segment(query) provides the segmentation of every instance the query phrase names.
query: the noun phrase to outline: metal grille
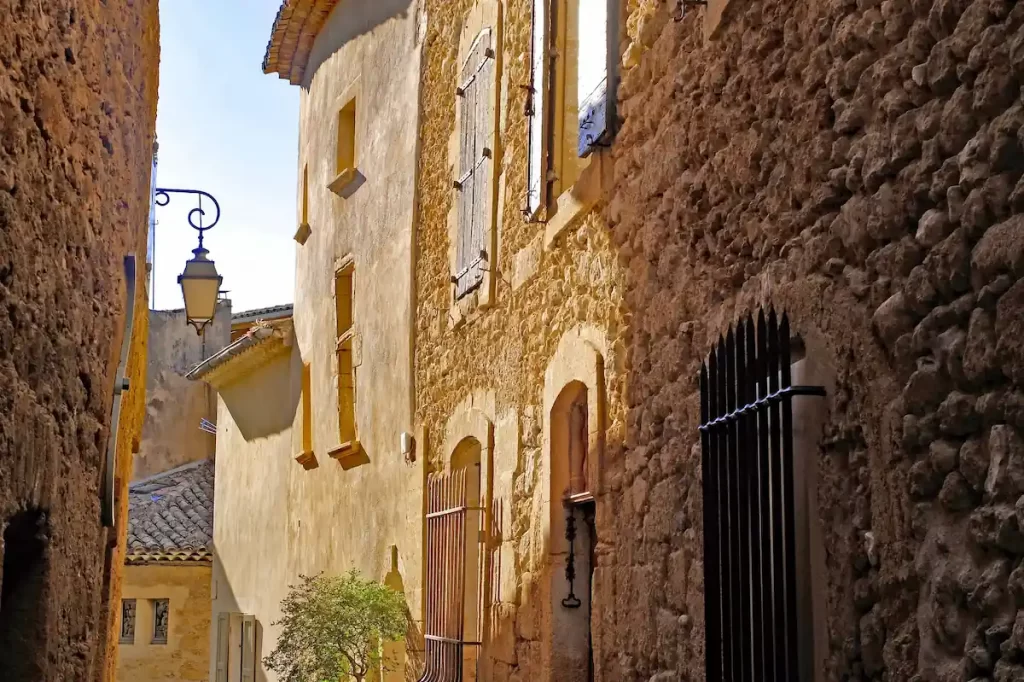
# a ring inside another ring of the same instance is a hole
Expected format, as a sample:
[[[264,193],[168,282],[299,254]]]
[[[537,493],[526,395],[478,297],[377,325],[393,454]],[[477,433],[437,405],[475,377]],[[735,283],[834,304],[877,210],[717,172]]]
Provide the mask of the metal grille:
[[[701,426],[705,572],[706,678],[709,682],[799,682],[802,670],[798,660],[793,465],[793,428],[792,395],[824,395],[823,388],[791,385],[791,341],[787,315],[779,321],[773,309],[767,316],[761,310],[755,323],[750,315],[721,338],[700,370]]]
[[[464,641],[466,601],[466,539],[478,539],[480,528],[468,528],[467,512],[481,508],[468,505],[466,470],[461,469],[449,474],[433,474],[428,481],[427,520],[427,566],[425,644],[425,670],[419,682],[461,682],[464,678],[465,647],[479,646],[479,642]]]

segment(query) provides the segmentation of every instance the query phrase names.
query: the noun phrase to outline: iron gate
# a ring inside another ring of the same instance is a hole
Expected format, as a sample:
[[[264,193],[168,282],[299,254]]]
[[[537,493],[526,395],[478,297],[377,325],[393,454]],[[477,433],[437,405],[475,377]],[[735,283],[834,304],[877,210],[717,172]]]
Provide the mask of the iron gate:
[[[464,678],[463,671],[466,646],[480,646],[480,641],[465,641],[466,579],[466,539],[477,540],[480,528],[468,528],[467,512],[482,509],[468,504],[466,469],[461,469],[448,474],[433,474],[428,478],[427,523],[427,565],[425,647],[425,667],[419,682],[461,682]]]
[[[767,315],[761,310],[755,323],[750,315],[721,338],[701,368],[700,380],[705,594],[707,682],[797,682],[801,679],[798,657],[794,521],[792,396],[797,395],[826,395],[820,386],[792,386],[790,329],[786,314],[780,323],[773,309]]]

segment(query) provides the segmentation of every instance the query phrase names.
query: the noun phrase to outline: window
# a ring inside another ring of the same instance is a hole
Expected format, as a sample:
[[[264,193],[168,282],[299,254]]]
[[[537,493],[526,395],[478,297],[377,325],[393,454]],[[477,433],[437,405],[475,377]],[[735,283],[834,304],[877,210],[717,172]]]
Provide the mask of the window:
[[[135,635],[136,613],[136,599],[123,599],[121,607],[121,621],[119,642],[122,644],[134,644]]]
[[[357,159],[356,152],[356,99],[352,98],[343,106],[338,115],[336,149],[335,177],[329,186],[332,192],[339,194],[355,179]]]
[[[597,148],[607,146],[612,130],[614,107],[614,67],[618,44],[617,13],[609,11],[609,3],[617,9],[619,5],[608,0],[534,0],[531,57],[531,84],[527,109],[529,116],[529,141],[526,213],[529,219],[535,219],[543,207],[549,214],[557,211],[557,198],[577,181],[588,162],[581,161]]]
[[[295,458],[306,470],[315,469],[318,465],[313,448],[312,427],[311,371],[310,363],[304,363],[302,368],[301,385],[302,418],[301,433],[301,451]]]
[[[772,679],[808,682],[813,678],[811,611],[807,585],[811,583],[808,560],[806,488],[793,470],[803,468],[794,453],[794,396],[824,396],[822,387],[792,385],[791,343],[788,319],[784,314],[780,322],[773,310],[767,316],[761,311],[756,326],[751,316],[738,324],[712,350],[700,373],[706,644],[707,680],[753,679],[767,669]]]
[[[336,345],[338,372],[338,407],[339,445],[329,453],[346,469],[365,463],[362,457],[360,445],[357,438],[355,410],[355,360],[354,356],[356,337],[354,329],[354,266],[350,261],[337,271],[335,277],[336,325]]]
[[[301,245],[304,245],[311,233],[311,229],[308,222],[309,218],[308,168],[308,164],[304,164],[302,169],[301,190],[301,221],[296,233],[293,238]]]
[[[157,599],[151,601],[153,616],[153,629],[152,644],[167,644],[169,627],[169,601],[166,599]]]
[[[213,682],[256,682],[256,664],[259,658],[261,644],[260,625],[254,616],[238,613],[218,613],[217,618],[216,675]]]
[[[481,286],[486,268],[493,221],[493,212],[494,108],[493,97],[495,70],[494,30],[485,27],[477,36],[462,66],[457,90],[459,153],[457,161],[457,177],[454,183],[457,194],[458,216],[455,272],[453,279],[456,301]]]

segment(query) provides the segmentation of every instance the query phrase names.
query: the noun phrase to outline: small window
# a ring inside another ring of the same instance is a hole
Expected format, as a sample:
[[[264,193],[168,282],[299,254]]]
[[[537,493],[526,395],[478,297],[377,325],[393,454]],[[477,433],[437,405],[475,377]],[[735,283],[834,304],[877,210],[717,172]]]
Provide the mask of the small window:
[[[339,112],[337,126],[335,177],[329,186],[332,192],[339,194],[355,179],[357,162],[356,117],[356,99],[352,98]]]
[[[136,599],[123,599],[121,606],[121,621],[119,642],[122,644],[134,644],[135,637],[136,615]]]
[[[356,429],[355,408],[355,365],[354,358],[355,342],[354,319],[354,266],[350,263],[337,271],[335,278],[336,322],[336,347],[338,366],[338,404],[339,446],[331,454],[345,466],[348,462],[347,457],[359,451]]]
[[[302,370],[302,446],[303,453],[313,453],[312,432],[312,411],[311,388],[311,367],[309,363],[304,363]]]
[[[153,616],[153,629],[152,644],[167,644],[169,627],[169,600],[165,599],[157,599],[151,601]]]

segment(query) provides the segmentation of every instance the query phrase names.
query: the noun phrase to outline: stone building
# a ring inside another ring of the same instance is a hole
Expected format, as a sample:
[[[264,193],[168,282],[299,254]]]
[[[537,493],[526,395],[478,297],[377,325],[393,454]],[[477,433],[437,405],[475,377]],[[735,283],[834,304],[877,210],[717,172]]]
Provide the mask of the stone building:
[[[117,679],[123,682],[146,680],[172,679],[178,682],[207,682],[208,677],[214,487],[214,463],[208,460],[199,460],[132,483],[129,489],[129,527],[118,636],[119,648]]]
[[[1024,678],[1024,402],[1022,365],[1024,160],[1024,6],[1004,0],[828,0],[822,3],[535,0],[431,0],[368,4],[292,0],[283,3],[263,67],[302,86],[297,286],[294,324],[259,328],[198,374],[223,385],[219,414],[218,510],[215,602],[266,648],[284,584],[300,571],[360,568],[373,577],[398,573],[415,622],[405,674],[412,679],[587,682],[743,679],[816,680],[1014,680]],[[249,568],[270,546],[278,550],[266,571]]]
[[[115,605],[119,602],[127,513],[126,490],[142,424],[147,330],[146,230],[157,93],[158,37],[157,2],[151,0],[122,5],[72,1],[55,3],[0,2],[0,308],[0,504],[2,573],[0,577],[0,669],[10,682],[111,680],[116,663]]]

